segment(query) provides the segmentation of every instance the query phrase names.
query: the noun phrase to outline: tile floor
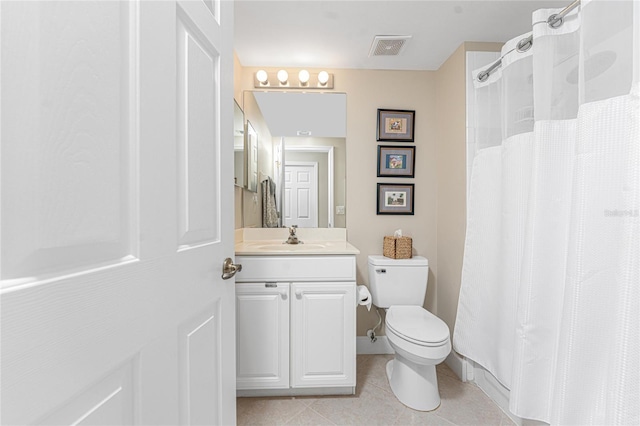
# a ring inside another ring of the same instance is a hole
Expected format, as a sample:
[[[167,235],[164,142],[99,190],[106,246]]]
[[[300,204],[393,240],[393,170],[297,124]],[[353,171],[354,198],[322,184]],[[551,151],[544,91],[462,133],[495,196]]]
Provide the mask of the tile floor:
[[[295,397],[250,398],[237,398],[237,425],[244,425],[487,425],[503,426],[515,424],[474,384],[461,382],[445,364],[440,364],[437,368],[438,382],[442,401],[440,407],[430,412],[419,412],[406,407],[397,400],[392,393],[385,374],[385,364],[393,355],[357,355],[357,378],[356,395],[347,396]]]

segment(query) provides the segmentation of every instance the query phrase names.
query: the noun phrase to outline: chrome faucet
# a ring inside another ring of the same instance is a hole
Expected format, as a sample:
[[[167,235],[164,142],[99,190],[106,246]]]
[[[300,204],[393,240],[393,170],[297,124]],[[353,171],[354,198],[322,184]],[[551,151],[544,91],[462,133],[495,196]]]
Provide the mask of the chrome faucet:
[[[303,242],[299,240],[296,234],[297,225],[292,225],[289,229],[289,236],[286,242],[286,244],[298,244],[303,243]]]

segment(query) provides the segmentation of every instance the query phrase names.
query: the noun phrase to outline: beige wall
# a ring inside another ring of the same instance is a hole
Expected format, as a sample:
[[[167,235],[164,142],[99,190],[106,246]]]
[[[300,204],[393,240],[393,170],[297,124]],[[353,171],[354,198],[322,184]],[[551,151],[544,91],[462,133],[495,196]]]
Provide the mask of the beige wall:
[[[437,164],[437,250],[438,270],[437,315],[445,321],[452,334],[456,317],[461,275],[466,225],[466,79],[466,51],[500,51],[501,43],[464,43],[452,54],[436,73],[437,86],[436,90],[438,126],[438,134],[436,148]]]

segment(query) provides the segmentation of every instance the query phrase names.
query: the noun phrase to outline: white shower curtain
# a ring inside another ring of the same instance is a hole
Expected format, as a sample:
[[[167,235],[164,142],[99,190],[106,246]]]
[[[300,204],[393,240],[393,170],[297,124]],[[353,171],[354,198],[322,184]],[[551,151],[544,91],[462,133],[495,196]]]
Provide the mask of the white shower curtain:
[[[547,18],[561,9],[535,11],[533,18],[533,47],[523,53],[515,49],[518,42],[530,34],[518,37],[503,46],[501,67],[482,83],[476,77],[481,70],[474,72],[476,108],[475,151],[468,203],[468,220],[459,304],[454,333],[454,350],[487,368],[510,392],[510,410],[517,416],[558,424],[640,424],[640,66],[640,1],[582,1],[581,6],[566,16],[563,25],[553,29],[546,24]]]

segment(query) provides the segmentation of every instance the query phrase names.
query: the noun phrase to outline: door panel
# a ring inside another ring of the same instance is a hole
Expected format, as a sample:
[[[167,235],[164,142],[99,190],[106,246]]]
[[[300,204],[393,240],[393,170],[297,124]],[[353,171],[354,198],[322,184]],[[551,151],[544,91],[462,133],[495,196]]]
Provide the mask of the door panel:
[[[223,258],[233,256],[233,182],[232,159],[232,2],[139,2],[0,2],[1,68],[2,190],[0,194],[2,242],[1,322],[1,424],[57,423],[124,424],[232,424],[235,420],[234,282],[221,280]],[[176,77],[183,71],[188,74],[188,88]],[[189,136],[181,139],[178,129]]]
[[[115,425],[134,424],[133,402],[134,380],[133,375],[135,360],[131,360],[117,369],[90,389],[82,393],[53,414],[36,423],[43,425]]]
[[[137,25],[135,11],[127,2],[103,2],[96,4],[65,2],[7,2],[2,5],[3,56],[2,61],[2,141],[12,141],[2,145],[2,201],[4,205],[2,225],[2,279],[7,286],[79,271],[85,272],[136,254],[132,233],[135,229],[133,172],[130,167],[137,142],[131,131],[136,125],[131,98],[137,88],[128,71],[137,58],[132,45]]]
[[[217,210],[216,202],[218,195],[216,168],[212,168],[210,164],[216,164],[218,148],[212,141],[216,141],[217,131],[215,117],[219,108],[217,91],[219,84],[217,72],[219,55],[209,43],[206,38],[194,29],[195,24],[190,21],[186,13],[180,13],[178,17],[177,34],[178,110],[178,151],[179,199],[180,243],[182,247],[214,241],[219,238],[218,232],[219,224],[215,222]]]
[[[212,419],[216,425],[221,423],[220,408],[220,395],[221,391],[220,380],[220,366],[220,300],[207,308],[200,314],[185,322],[180,329],[180,362],[182,383],[181,384],[181,424],[192,425],[211,424]]]
[[[283,222],[285,226],[297,225],[300,227],[318,227],[318,164],[310,162],[287,162],[285,169],[285,211]]]

